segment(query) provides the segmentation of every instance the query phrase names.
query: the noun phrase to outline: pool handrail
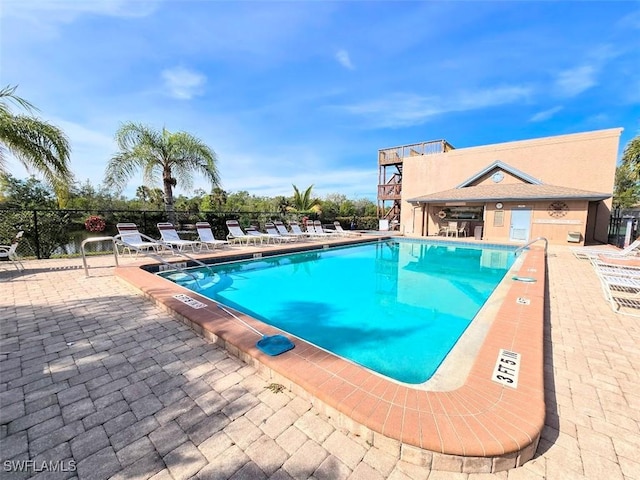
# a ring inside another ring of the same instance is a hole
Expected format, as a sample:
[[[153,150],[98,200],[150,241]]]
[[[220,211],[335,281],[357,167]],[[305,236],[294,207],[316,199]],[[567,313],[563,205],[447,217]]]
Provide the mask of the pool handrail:
[[[536,242],[542,240],[545,242],[544,253],[547,254],[548,247],[548,243],[549,243],[547,238],[542,236],[534,239],[530,241],[524,245],[518,248],[514,253],[516,256],[522,251]]]
[[[86,277],[89,277],[88,265],[84,248],[86,243],[101,241],[112,241],[116,267],[119,266],[118,257],[118,253],[116,245],[116,239],[111,236],[103,236],[101,237],[91,237],[86,239],[82,241],[80,248]]]
[[[176,264],[166,260],[159,255],[151,252],[144,248],[139,248],[131,244],[127,244],[127,247],[134,250],[138,254],[142,254],[147,257],[151,258],[167,266],[171,269],[192,277],[196,282],[198,281],[197,276]],[[191,256],[185,252],[173,248],[169,243],[159,240],[154,239],[144,234],[140,233],[141,237],[146,240],[157,243],[171,250],[173,254],[184,257],[200,266],[212,271],[211,266]],[[119,241],[122,244],[126,244],[122,240],[120,235],[116,235],[114,238],[114,244]]]

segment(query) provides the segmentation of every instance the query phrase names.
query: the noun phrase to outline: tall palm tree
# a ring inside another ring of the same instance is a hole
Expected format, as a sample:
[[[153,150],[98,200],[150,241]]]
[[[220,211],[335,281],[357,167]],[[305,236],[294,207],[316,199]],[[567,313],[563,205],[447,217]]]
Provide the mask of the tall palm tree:
[[[632,139],[627,145],[624,150],[621,163],[629,168],[630,172],[635,178],[636,180],[640,180],[640,135]]]
[[[35,117],[31,114],[36,108],[29,102],[14,94],[17,86],[6,86],[0,90],[0,174],[8,174],[6,153],[9,152],[24,165],[27,170],[39,173],[50,186],[54,188],[59,199],[66,198],[73,181],[73,174],[69,168],[70,154],[70,148],[68,140],[63,131],[51,124]],[[8,104],[8,100],[28,111],[29,115],[17,114],[12,113]]]
[[[199,139],[185,132],[172,133],[163,128],[160,132],[143,125],[130,122],[122,125],[115,135],[120,151],[109,160],[105,175],[105,184],[121,192],[127,182],[138,170],[142,170],[145,183],[156,183],[161,178],[164,194],[164,205],[169,221],[175,224],[175,211],[173,189],[179,182],[183,188],[191,189],[193,173],[198,173],[211,182],[212,187],[219,186],[219,177],[216,164],[217,158],[215,152]]]

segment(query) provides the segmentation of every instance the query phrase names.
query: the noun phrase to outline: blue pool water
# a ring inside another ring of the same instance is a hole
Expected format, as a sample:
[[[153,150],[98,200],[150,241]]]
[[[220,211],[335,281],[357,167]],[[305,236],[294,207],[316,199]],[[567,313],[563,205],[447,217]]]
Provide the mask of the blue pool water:
[[[207,297],[245,313],[388,377],[411,384],[422,383],[430,378],[498,284],[514,261],[513,250],[455,246],[396,239],[343,248],[335,248],[210,266],[213,273],[202,267],[195,270],[202,279],[197,282],[183,274],[165,272],[160,275],[183,284]]]

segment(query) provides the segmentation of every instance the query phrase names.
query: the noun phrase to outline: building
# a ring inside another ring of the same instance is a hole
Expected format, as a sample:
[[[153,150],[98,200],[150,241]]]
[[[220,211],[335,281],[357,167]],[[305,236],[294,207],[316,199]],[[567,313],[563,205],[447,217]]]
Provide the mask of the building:
[[[489,241],[526,242],[537,237],[544,237],[554,244],[607,243],[608,229],[621,127],[595,131],[475,147],[457,149],[443,140],[379,150],[379,183],[378,194],[379,216],[388,220],[407,236],[420,237],[435,235],[477,236]]]

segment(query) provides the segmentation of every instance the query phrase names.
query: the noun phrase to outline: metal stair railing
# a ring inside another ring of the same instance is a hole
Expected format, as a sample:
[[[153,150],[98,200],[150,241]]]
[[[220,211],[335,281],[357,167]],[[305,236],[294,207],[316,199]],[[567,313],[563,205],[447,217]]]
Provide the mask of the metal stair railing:
[[[518,248],[514,253],[514,255],[518,255],[519,253],[525,249],[538,241],[542,240],[546,243],[545,244],[544,250],[546,256],[547,253],[548,247],[548,239],[544,237],[537,237],[524,245]]]

